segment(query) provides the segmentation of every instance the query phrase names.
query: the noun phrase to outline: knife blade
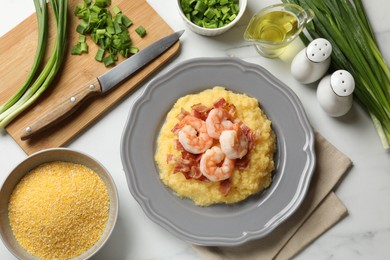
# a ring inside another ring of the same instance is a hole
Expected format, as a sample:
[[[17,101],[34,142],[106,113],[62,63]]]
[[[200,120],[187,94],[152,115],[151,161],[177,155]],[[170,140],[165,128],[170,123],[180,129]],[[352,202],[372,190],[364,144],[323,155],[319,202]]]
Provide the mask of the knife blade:
[[[117,86],[127,78],[140,69],[148,64],[167,50],[178,41],[184,30],[181,30],[173,33],[155,42],[139,52],[125,60],[100,76],[84,84],[62,100],[46,113],[37,119],[25,128],[21,136],[21,140],[26,140],[66,118],[76,111],[83,101],[84,101],[92,96],[102,94]]]

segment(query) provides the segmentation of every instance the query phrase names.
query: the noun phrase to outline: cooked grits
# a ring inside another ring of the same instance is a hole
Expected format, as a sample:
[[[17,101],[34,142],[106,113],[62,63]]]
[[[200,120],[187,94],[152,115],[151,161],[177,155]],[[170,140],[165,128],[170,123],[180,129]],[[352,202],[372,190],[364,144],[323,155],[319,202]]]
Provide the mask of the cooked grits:
[[[213,87],[215,88],[205,90],[198,94],[191,94],[178,99],[168,114],[157,141],[157,149],[155,157],[160,173],[160,177],[163,183],[170,188],[180,197],[192,199],[196,205],[202,206],[206,206],[219,203],[233,203],[238,202],[268,187],[272,180],[272,172],[274,169],[274,163],[273,158],[276,146],[275,143],[276,138],[271,127],[271,122],[261,110],[257,99],[246,96],[248,95],[234,93],[222,87]],[[180,114],[182,107],[189,112],[194,104],[202,104],[211,108],[219,98],[224,98],[228,103],[236,105],[236,118],[239,119],[254,132],[256,137],[252,148],[247,155],[249,160],[249,166],[244,170],[235,169],[233,174],[230,180],[232,185],[230,190],[227,195],[223,195],[220,191],[220,182],[203,181],[195,179],[186,179],[184,175],[178,172],[174,172],[174,165],[167,163],[167,156],[171,154],[180,158],[180,153],[175,146],[175,142],[177,135],[172,130],[179,121],[176,115]]]

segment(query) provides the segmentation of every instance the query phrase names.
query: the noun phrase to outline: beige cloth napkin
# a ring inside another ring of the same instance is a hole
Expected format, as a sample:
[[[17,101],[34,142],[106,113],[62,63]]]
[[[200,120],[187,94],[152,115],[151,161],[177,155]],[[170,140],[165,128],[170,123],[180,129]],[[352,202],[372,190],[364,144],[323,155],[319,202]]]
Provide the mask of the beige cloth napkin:
[[[347,215],[347,209],[332,191],[352,166],[351,160],[330,143],[322,136],[318,132],[315,135],[316,140],[315,147],[317,160],[316,167],[310,186],[309,191],[304,201],[298,210],[287,221],[282,224],[266,237],[258,240],[251,241],[242,245],[234,247],[206,247],[194,245],[195,250],[205,259],[258,259],[262,260],[275,259],[281,260],[286,259],[290,259],[296,255],[313,241]]]

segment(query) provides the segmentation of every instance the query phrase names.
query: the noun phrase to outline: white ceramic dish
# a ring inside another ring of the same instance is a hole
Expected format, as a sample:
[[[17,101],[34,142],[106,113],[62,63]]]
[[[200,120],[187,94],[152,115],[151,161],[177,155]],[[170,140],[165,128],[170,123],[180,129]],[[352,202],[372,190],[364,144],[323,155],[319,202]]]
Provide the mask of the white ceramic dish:
[[[315,166],[314,135],[300,101],[291,90],[262,67],[233,58],[199,58],[185,61],[151,81],[131,109],[123,134],[121,144],[121,157],[130,191],[141,206],[148,217],[180,238],[194,244],[212,246],[234,246],[250,240],[262,238],[271,232],[280,224],[293,214],[302,202],[307,192]],[[197,207],[191,200],[178,198],[174,192],[165,186],[159,178],[159,174],[154,158],[157,137],[167,114],[177,99],[190,93],[196,93],[216,85],[223,86],[237,93],[245,93],[259,100],[262,108],[270,119],[277,138],[277,152],[275,156],[276,166],[272,185],[264,192],[254,195],[239,203],[231,205],[222,204],[206,207]]]
[[[247,0],[239,0],[239,12],[234,20],[228,24],[222,27],[218,28],[207,28],[201,27],[195,24],[189,20],[187,18],[183,12],[180,6],[180,1],[182,0],[176,0],[177,9],[180,16],[184,21],[187,26],[188,27],[193,31],[198,34],[206,36],[216,36],[221,34],[227,31],[233,27],[240,20],[244,13],[247,5]]]

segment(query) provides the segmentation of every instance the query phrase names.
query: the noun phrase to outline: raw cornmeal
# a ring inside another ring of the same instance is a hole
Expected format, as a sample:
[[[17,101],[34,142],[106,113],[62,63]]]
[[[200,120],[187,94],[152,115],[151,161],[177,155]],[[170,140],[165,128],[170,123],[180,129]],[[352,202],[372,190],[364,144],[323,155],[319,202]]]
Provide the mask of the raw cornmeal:
[[[160,178],[166,186],[170,187],[178,196],[192,199],[196,205],[202,206],[206,206],[218,203],[234,203],[243,200],[249,196],[259,192],[270,185],[274,168],[274,163],[273,158],[276,147],[275,142],[276,138],[271,126],[271,122],[259,107],[259,101],[256,99],[243,94],[239,94],[226,90],[222,87],[214,87],[198,94],[188,95],[181,98],[176,102],[168,114],[157,141],[158,145],[155,157],[160,173]],[[248,169],[242,170],[235,169],[231,178],[232,184],[232,188],[226,196],[222,194],[219,189],[219,182],[202,181],[194,179],[186,179],[181,173],[175,173],[173,164],[167,164],[167,155],[172,154],[180,158],[180,152],[175,147],[175,142],[177,135],[171,131],[179,121],[176,117],[181,111],[181,107],[190,112],[192,105],[200,103],[208,107],[212,107],[220,98],[224,98],[229,104],[234,104],[236,108],[236,117],[239,119],[255,133],[256,137],[254,145],[247,156],[249,156],[249,165]]]
[[[102,234],[107,222],[109,213],[109,197],[107,189],[104,183],[94,171],[83,165],[73,163],[57,161],[40,165],[27,174],[18,184],[11,195],[9,203],[9,214],[10,224],[16,239],[22,247],[34,256],[44,259],[68,259],[82,254],[96,243]]]

